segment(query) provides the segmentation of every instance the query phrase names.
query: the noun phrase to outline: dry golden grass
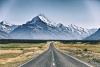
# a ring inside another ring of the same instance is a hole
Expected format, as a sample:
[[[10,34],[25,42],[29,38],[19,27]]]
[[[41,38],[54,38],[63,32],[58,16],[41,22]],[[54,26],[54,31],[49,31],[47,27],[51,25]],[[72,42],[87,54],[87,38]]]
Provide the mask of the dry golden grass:
[[[78,49],[82,50],[87,49],[95,53],[100,53],[100,44],[93,44],[95,45],[83,43],[84,44],[68,44],[58,43],[56,46],[57,48],[62,49],[67,49],[78,50]]]
[[[46,50],[48,46],[47,47],[46,43],[34,43],[36,44],[32,43],[11,43],[7,44],[0,44],[0,67],[16,67],[20,64],[23,63],[28,60],[32,58],[33,57],[35,57],[40,54]]]
[[[96,44],[82,43],[74,43],[66,44],[58,42],[59,43],[55,44],[56,48],[65,53],[67,53],[76,57],[80,59],[89,63],[92,62],[98,62],[96,63],[100,64],[100,58],[99,60],[100,56],[100,43]],[[93,64],[94,66],[96,65],[94,64]]]

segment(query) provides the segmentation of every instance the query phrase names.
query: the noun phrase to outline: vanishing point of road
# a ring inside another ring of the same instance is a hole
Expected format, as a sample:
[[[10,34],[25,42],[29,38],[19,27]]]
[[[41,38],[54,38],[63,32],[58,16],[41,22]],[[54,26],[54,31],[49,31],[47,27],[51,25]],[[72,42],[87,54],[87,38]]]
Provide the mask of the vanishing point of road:
[[[19,66],[20,67],[94,67],[80,60],[76,59],[76,58],[69,55],[63,53],[58,50],[54,47],[53,42],[51,42],[49,47],[48,50],[43,53],[34,59],[33,59],[30,61],[26,63]]]

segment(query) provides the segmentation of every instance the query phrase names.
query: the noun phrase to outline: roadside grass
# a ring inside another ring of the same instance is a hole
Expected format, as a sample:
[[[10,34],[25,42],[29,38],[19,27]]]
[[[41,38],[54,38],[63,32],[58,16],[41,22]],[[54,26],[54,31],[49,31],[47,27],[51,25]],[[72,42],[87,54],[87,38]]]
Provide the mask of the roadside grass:
[[[31,43],[10,43],[8,44],[0,44],[0,48],[1,50],[4,49],[2,50],[6,49],[4,50],[11,49],[16,49],[27,48],[33,47],[37,46],[35,47],[44,45],[44,43],[35,43],[37,44]]]
[[[70,49],[74,48],[72,49],[74,50],[78,50],[79,49],[84,51],[86,48],[87,52],[88,50],[93,52],[100,53],[100,44],[95,44],[93,45],[84,43],[82,44],[67,44],[59,43],[57,46],[62,49],[67,49],[65,48]]]
[[[100,56],[100,43],[91,44],[87,43],[69,43],[71,44],[68,43],[64,44],[66,43],[62,43],[58,42],[55,46],[56,46],[56,48],[65,53],[67,53],[76,57],[84,61],[92,64],[97,67],[99,67],[100,66],[100,58],[99,60]],[[98,64],[99,66],[95,65]]]
[[[5,64],[0,64],[0,67],[17,67],[21,64],[29,60],[31,58],[29,58],[26,60],[15,62],[9,62]]]
[[[0,64],[0,67],[17,67],[17,64],[19,64],[19,62],[17,63],[18,62],[14,62],[12,63]]]
[[[27,61],[32,58],[37,56],[46,50],[48,46],[47,47],[46,43],[10,43],[6,44],[0,44],[0,67],[17,67],[21,64]]]
[[[9,58],[13,58],[16,57],[20,55],[19,53],[10,53],[6,54],[2,54],[0,55],[0,59],[4,58],[3,59]]]

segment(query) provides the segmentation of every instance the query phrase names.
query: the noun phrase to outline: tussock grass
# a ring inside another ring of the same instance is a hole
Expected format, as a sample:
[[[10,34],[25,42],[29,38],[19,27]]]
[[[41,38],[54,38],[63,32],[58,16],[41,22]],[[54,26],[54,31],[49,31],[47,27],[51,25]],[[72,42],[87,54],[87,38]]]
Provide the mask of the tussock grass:
[[[100,58],[99,60],[100,56],[100,43],[90,44],[92,43],[61,43],[59,42],[55,45],[57,49],[61,50],[61,51],[72,55],[82,60],[92,64],[95,66],[98,66],[96,64],[98,63],[100,66]]]
[[[6,44],[0,44],[0,67],[18,67],[18,65],[23,63],[32,58],[33,57],[35,57],[40,54],[46,50],[48,46],[47,47],[46,43],[6,43],[8,44],[4,43]]]

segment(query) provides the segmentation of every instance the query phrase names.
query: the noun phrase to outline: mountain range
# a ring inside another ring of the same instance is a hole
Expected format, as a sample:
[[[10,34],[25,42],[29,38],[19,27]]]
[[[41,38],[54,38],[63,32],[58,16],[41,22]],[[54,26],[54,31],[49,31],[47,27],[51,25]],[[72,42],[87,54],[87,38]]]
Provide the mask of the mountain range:
[[[59,23],[55,25],[50,21],[49,22],[48,18],[43,15],[39,15],[35,17],[31,20],[25,23],[26,24],[18,25],[8,24],[8,23],[4,21],[0,22],[0,39],[43,39],[43,40],[47,39],[51,40],[49,39],[58,40],[80,40],[93,36],[97,31],[98,33],[98,29],[88,29],[80,27],[77,26],[72,24],[67,26],[63,25],[64,24]]]

